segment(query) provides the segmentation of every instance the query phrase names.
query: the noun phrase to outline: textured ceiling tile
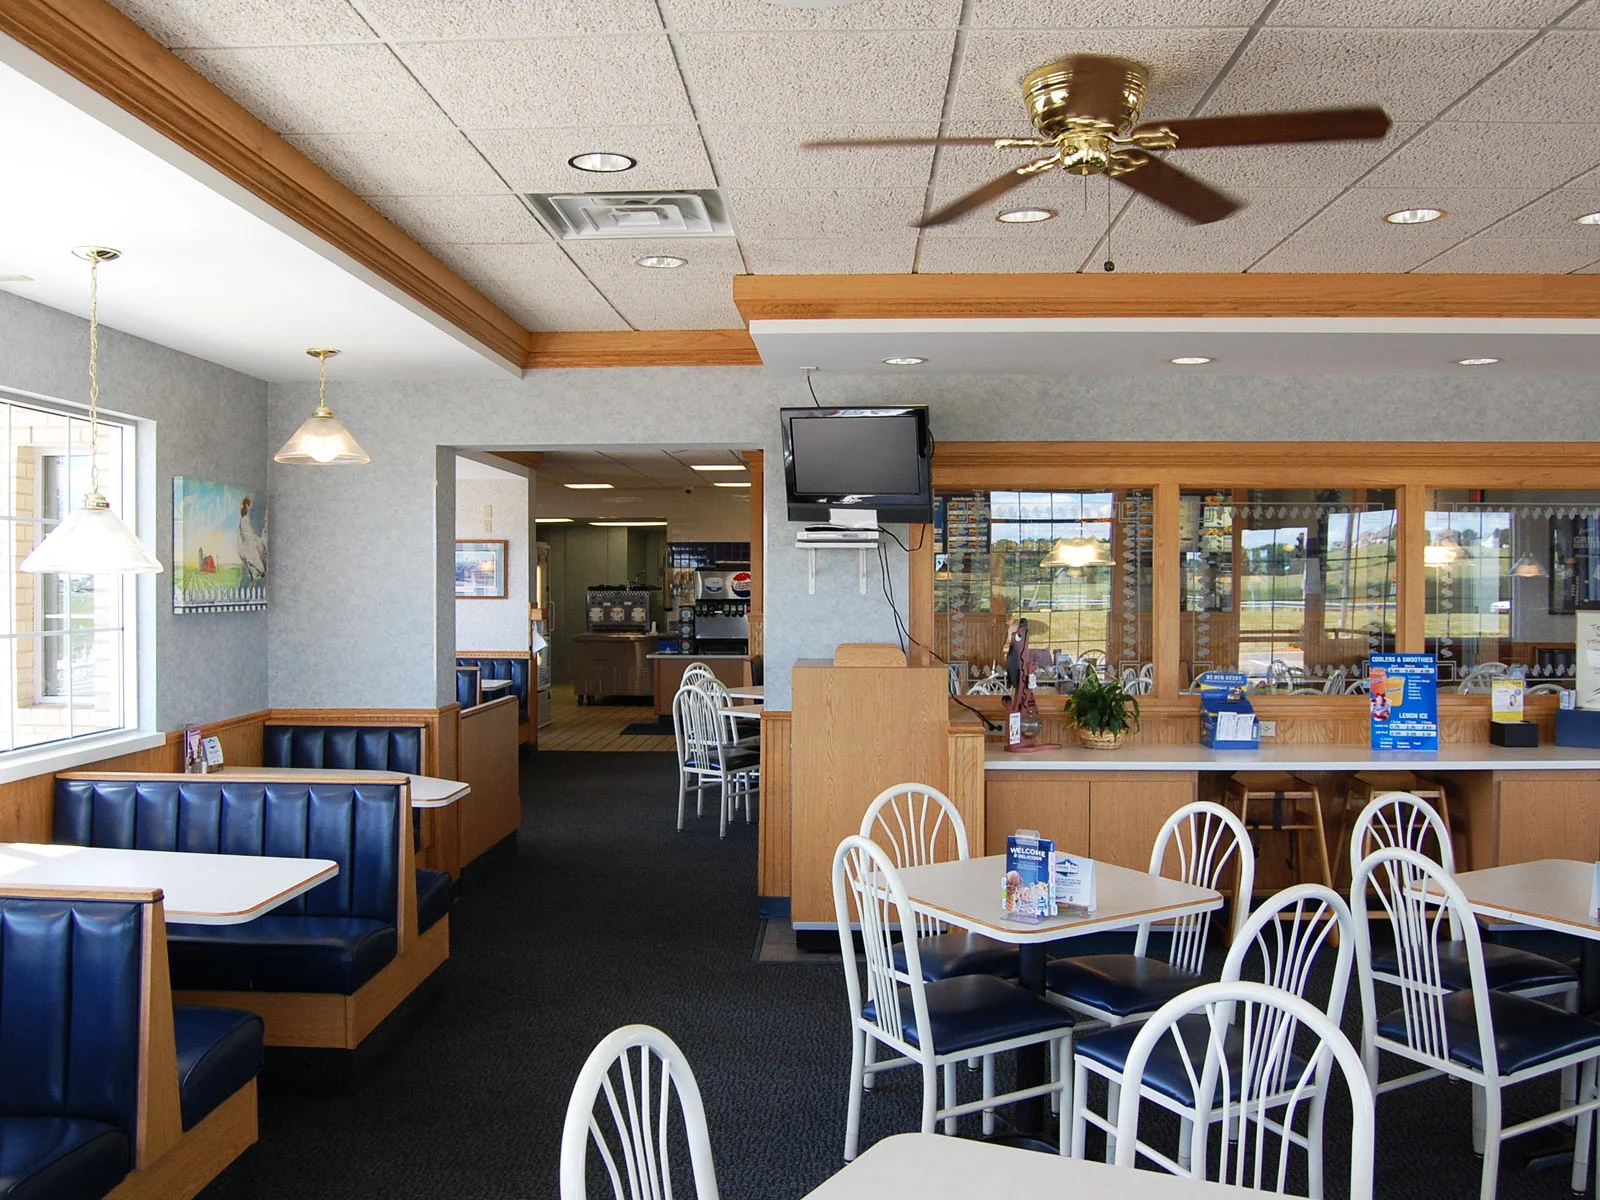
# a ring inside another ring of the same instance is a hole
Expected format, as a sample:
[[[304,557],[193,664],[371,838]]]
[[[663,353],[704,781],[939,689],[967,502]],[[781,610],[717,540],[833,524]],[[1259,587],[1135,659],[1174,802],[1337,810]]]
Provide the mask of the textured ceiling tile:
[[[1430,203],[1419,195],[1434,187],[1536,187],[1543,191],[1558,186],[1600,162],[1600,126],[1592,124],[1494,124],[1474,122],[1440,122],[1422,131],[1364,181],[1364,185],[1412,187],[1419,191],[1418,204]]]
[[[549,235],[518,198],[503,193],[495,195],[458,196],[409,196],[375,197],[368,202],[418,241],[432,243],[538,242],[547,239]]]
[[[731,237],[703,237],[699,238],[619,239],[574,240],[563,243],[563,248],[582,272],[589,277],[612,276],[639,281],[640,287],[658,287],[662,278],[668,276],[677,279],[712,277],[723,278],[744,272],[744,265],[735,239]],[[669,269],[638,267],[637,258],[652,255],[669,255],[688,259],[687,266]]]
[[[1387,248],[1397,261],[1411,262],[1413,249],[1421,249],[1426,257],[1436,254],[1534,199],[1538,193],[1531,191],[1475,189],[1432,189],[1423,201],[1407,190],[1361,188],[1347,192],[1301,229],[1295,239],[1323,242],[1344,239],[1374,248]],[[1382,221],[1383,214],[1424,204],[1441,207],[1448,215],[1432,223],[1400,226]]]
[[[1438,247],[1412,247],[1394,246],[1386,241],[1354,239],[1321,240],[1296,236],[1277,248],[1251,267],[1252,273],[1397,273],[1411,270],[1437,252]]]
[[[113,5],[168,48],[287,45],[377,40],[374,33],[345,0],[112,0]]]
[[[604,37],[538,40],[411,43],[396,45],[395,50],[450,115],[463,128],[520,128],[647,123],[686,123],[693,118],[666,35],[629,34]]]
[[[1385,138],[1379,140],[1214,148],[1183,151],[1169,155],[1173,164],[1219,188],[1246,199],[1258,189],[1321,188],[1329,197],[1354,182],[1421,128],[1421,123],[1397,123]]]
[[[913,229],[855,240],[814,238],[765,240],[741,237],[740,241],[751,271],[761,275],[788,274],[897,274],[910,272],[915,254],[916,234]]]
[[[650,191],[716,187],[716,180],[697,127],[690,125],[671,126],[577,127],[525,129],[468,130],[468,136],[515,190],[529,192]],[[639,165],[625,172],[607,173],[584,172],[568,165],[569,158],[590,151],[616,152],[634,158]]]
[[[802,186],[839,188],[904,187],[928,179],[934,147],[828,149],[802,150],[803,142],[817,140],[936,136],[937,124],[931,121],[919,124],[885,125],[827,125],[813,126],[734,124],[709,124],[702,130],[717,160],[718,175],[725,187],[776,188]]]
[[[1594,246],[1557,239],[1504,238],[1481,236],[1468,240],[1427,262],[1421,269],[1428,272],[1514,273],[1562,274],[1574,271],[1593,261],[1599,252]]]
[[[1264,29],[1255,38],[1204,107],[1206,115],[1362,104],[1381,104],[1395,120],[1431,120],[1526,40],[1527,34],[1519,31],[1372,29]]]
[[[560,284],[542,280],[488,281],[478,283],[479,290],[526,328],[537,331],[622,331],[629,327],[599,292],[580,277],[576,283]]]
[[[810,237],[831,238],[875,235],[902,231],[921,216],[924,194],[922,188],[883,188],[855,190],[729,190],[728,201],[737,234],[761,240]]]
[[[1237,28],[1190,29],[1177,36],[1167,30],[1095,28],[1066,32],[1058,30],[975,30],[970,34],[952,114],[954,134],[970,135],[1024,136],[1032,132],[1020,90],[1025,75],[1039,66],[1077,52],[1124,56],[1146,64],[1150,73],[1150,91],[1143,111],[1150,118],[1185,116],[1230,57],[1245,31]]]
[[[693,33],[680,37],[701,118],[708,123],[824,123],[926,121],[939,115],[955,39],[953,32],[904,33],[780,32],[760,34]]]
[[[574,286],[584,281],[583,275],[554,240],[547,238],[542,242],[519,243],[430,244],[428,249],[464,278],[471,281],[542,282]]]
[[[1580,274],[1600,274],[1600,258],[1595,261],[1590,263],[1573,273]]]
[[[1118,273],[1242,273],[1276,241],[1245,230],[1225,237],[1160,238],[1152,237],[1126,238],[1114,236],[1111,252]],[[1095,257],[1103,258],[1107,251],[1102,247]],[[1218,229],[1209,225],[1206,230]]]
[[[1104,179],[1090,180],[1086,189],[1083,180],[1055,174],[1029,183],[1002,199],[982,206],[952,220],[925,230],[924,238],[998,238],[1016,242],[1081,238],[1084,234],[1102,232],[1107,224],[1106,183]],[[996,219],[1001,212],[1029,207],[1050,209],[1058,214],[1055,218],[1043,222],[1024,224],[1006,224]],[[936,197],[936,206],[947,203],[960,195],[960,189],[950,188],[947,193],[943,188]],[[1118,186],[1113,194],[1114,204],[1119,207],[1128,195]]]
[[[1580,224],[1574,218],[1600,211],[1600,183],[1591,174],[1577,186],[1558,190],[1507,216],[1488,231],[1488,236],[1567,241],[1594,247],[1593,254],[1600,257],[1600,226]]]
[[[398,40],[534,38],[581,34],[660,31],[661,23],[653,0],[609,0],[605,3],[583,0],[428,0],[358,0],[363,11],[384,38]]]
[[[1271,26],[1336,26],[1350,29],[1376,27],[1419,27],[1473,29],[1500,27],[1537,28],[1547,23],[1572,2],[1569,0],[1399,0],[1283,0],[1267,20]]]
[[[961,14],[961,0],[862,0],[839,6],[812,7],[745,0],[669,0],[667,6],[674,27],[687,31],[863,30],[884,29],[909,30],[956,28]]]
[[[1218,244],[1255,245],[1259,254],[1297,228],[1326,204],[1329,197],[1325,191],[1309,189],[1285,189],[1281,190],[1258,190],[1246,198],[1244,208],[1221,221],[1199,226],[1136,193],[1126,213],[1117,224],[1114,234],[1119,243],[1145,238],[1198,245],[1214,242]]]
[[[294,136],[287,140],[362,196],[473,195],[492,194],[505,185],[458,131]]]
[[[923,273],[1074,273],[1094,248],[1098,234],[1087,234],[1077,241],[1061,240],[1030,245],[1000,241],[990,238],[949,238],[925,240],[919,257],[918,270]]]
[[[598,288],[631,326],[641,329],[719,329],[744,327],[744,321],[732,299],[732,275],[681,278],[681,272],[649,272],[654,276],[666,276],[670,278],[632,279],[606,278],[595,282]]]
[[[1588,122],[1600,120],[1600,92],[1593,83],[1600,74],[1600,31],[1550,32],[1507,68],[1486,82],[1449,114],[1452,120],[1494,120]]]
[[[1582,28],[1600,28],[1600,0],[1587,0],[1568,17],[1560,23],[1563,27]]]
[[[277,48],[186,50],[179,56],[274,130],[284,134],[337,133],[450,128],[450,122],[424,90],[384,45],[350,45]]]
[[[973,14],[973,28],[1049,28],[1063,31],[1055,35],[1063,44],[1061,55],[1077,52],[1070,31],[1074,27],[1089,29],[1109,29],[1133,26],[1158,26],[1167,28],[1248,26],[1259,16],[1264,0],[1186,0],[1180,5],[1168,0],[1077,0],[1065,14],[1053,5],[1041,5],[1038,0],[979,0]]]

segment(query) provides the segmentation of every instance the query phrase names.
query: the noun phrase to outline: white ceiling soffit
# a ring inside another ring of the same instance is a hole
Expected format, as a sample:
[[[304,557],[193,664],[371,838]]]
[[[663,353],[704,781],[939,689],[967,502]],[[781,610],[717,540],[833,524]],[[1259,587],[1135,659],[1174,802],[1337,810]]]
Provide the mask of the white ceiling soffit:
[[[1232,374],[1404,374],[1478,371],[1592,376],[1600,371],[1600,319],[1356,319],[1352,318],[991,319],[824,320],[755,320],[749,329],[767,369],[796,373],[807,367],[838,373],[955,374],[1138,374],[1143,373]],[[1198,366],[1176,366],[1169,360],[1188,356],[1206,356],[1214,361]],[[884,358],[924,357],[921,366],[888,366]],[[1464,368],[1458,359],[1496,357],[1498,364]]]
[[[344,353],[329,366],[335,378],[504,378],[512,368],[347,259],[9,38],[0,36],[0,139],[6,183],[0,187],[0,275],[23,274],[33,281],[0,283],[7,292],[80,316],[87,316],[88,268],[70,253],[72,245],[99,244],[120,249],[124,257],[101,272],[100,318],[110,327],[269,381],[316,379],[317,363],[303,353],[308,346],[338,346]]]

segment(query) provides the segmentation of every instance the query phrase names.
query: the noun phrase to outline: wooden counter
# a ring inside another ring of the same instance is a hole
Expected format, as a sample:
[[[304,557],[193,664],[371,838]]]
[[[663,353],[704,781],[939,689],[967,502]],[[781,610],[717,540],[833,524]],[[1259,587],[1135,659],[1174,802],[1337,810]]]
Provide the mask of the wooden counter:
[[[684,672],[691,663],[702,662],[711,669],[716,678],[729,687],[748,686],[750,682],[750,655],[714,654],[675,654],[653,653],[646,656],[650,666],[653,689],[654,709],[657,716],[670,716],[674,697],[681,685]]]

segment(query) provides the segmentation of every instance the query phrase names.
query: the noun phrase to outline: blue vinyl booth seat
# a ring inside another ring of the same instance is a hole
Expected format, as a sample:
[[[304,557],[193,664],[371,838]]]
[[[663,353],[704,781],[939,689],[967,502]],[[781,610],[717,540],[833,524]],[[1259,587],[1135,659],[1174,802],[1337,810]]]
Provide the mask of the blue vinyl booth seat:
[[[458,667],[479,667],[481,681],[508,679],[512,684],[511,692],[517,697],[519,723],[526,723],[529,718],[529,699],[530,659],[526,657],[458,656],[456,662]]]
[[[456,681],[457,701],[463,711],[474,707],[481,703],[480,672],[475,668],[469,668],[458,665],[456,671]]]
[[[145,958],[155,951],[144,943],[148,901],[0,898],[0,1098],[0,1200],[98,1200],[120,1185],[136,1165],[142,1071],[171,1070],[170,1063],[142,1062],[142,1038],[156,1039],[141,1028]],[[254,1079],[262,1059],[262,1021],[252,1013],[221,1009],[174,1009],[182,1129],[187,1132]],[[222,1165],[243,1148],[233,1147]]]
[[[391,783],[368,784],[230,780],[202,777],[178,779],[57,779],[53,838],[58,843],[154,850],[333,859],[340,865],[338,875],[254,920],[240,925],[170,925],[167,936],[174,989],[352,994],[397,956],[401,785]]]

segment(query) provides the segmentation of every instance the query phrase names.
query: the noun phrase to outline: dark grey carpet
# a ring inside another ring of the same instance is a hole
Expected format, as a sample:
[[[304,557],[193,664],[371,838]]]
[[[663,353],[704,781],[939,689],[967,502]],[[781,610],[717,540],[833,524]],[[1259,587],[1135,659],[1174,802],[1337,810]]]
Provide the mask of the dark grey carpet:
[[[369,1070],[355,1095],[320,1097],[263,1085],[260,1141],[203,1194],[205,1200],[555,1198],[560,1130],[571,1083],[593,1043],[616,1026],[636,1021],[659,1025],[680,1043],[693,1065],[706,1100],[722,1195],[730,1200],[786,1200],[802,1196],[841,1166],[848,1060],[844,986],[838,963],[755,963],[755,829],[737,821],[721,843],[710,815],[676,834],[674,768],[668,755],[545,753],[524,758],[525,814],[517,852],[469,880],[452,916],[452,952],[441,1002],[418,1015],[389,1056]],[[1478,1160],[1471,1155],[1469,1089],[1438,1080],[1379,1099],[1379,1197],[1473,1197],[1478,1189]],[[863,1147],[888,1134],[916,1128],[921,1081],[911,1072],[885,1074],[863,1104]],[[1327,1196],[1337,1200],[1346,1194],[1348,1108],[1339,1100],[1330,1109]],[[1567,1195],[1565,1172],[1520,1176],[1507,1169],[1499,1182],[1504,1200]],[[1513,1092],[1507,1121],[1535,1109]],[[1530,1087],[1525,1098],[1548,1105],[1552,1089]]]

